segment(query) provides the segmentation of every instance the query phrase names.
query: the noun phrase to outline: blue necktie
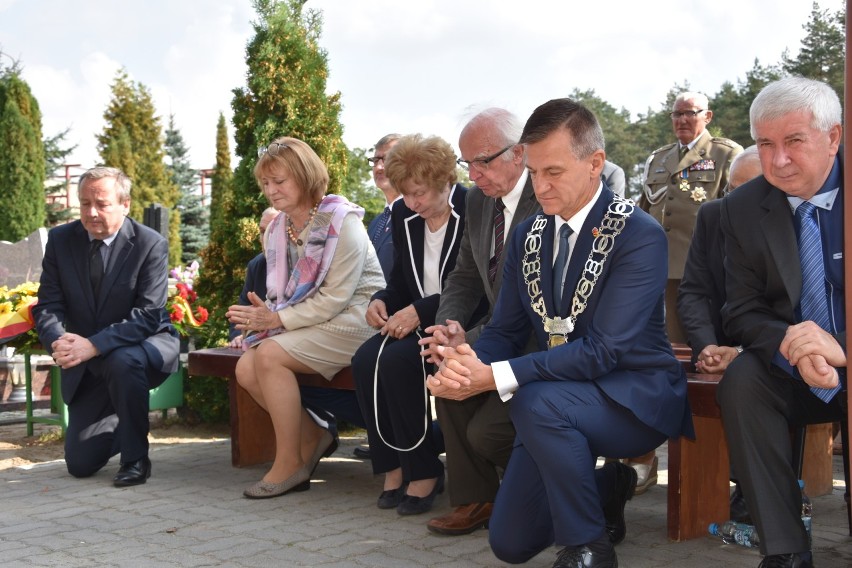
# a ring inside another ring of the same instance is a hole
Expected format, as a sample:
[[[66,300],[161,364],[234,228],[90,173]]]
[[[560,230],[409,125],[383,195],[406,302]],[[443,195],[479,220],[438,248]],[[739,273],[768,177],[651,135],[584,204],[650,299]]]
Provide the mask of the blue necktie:
[[[825,280],[825,271],[821,237],[818,222],[816,216],[816,208],[812,203],[804,201],[797,207],[796,214],[800,226],[799,239],[799,252],[802,274],[802,290],[800,302],[801,317],[803,321],[813,321],[823,329],[831,332]],[[829,402],[842,387],[839,383],[836,388],[828,389],[816,387],[810,387],[813,393],[824,402]]]
[[[561,312],[561,303],[563,292],[562,282],[567,262],[569,251],[569,245],[568,240],[573,230],[567,224],[563,224],[559,232],[558,248],[555,262],[553,268],[553,287],[554,305],[557,317]]]
[[[390,217],[391,213],[390,207],[386,206],[383,211],[379,216],[372,235],[370,235],[371,242],[375,246],[381,237],[385,230],[387,226],[388,221]]]

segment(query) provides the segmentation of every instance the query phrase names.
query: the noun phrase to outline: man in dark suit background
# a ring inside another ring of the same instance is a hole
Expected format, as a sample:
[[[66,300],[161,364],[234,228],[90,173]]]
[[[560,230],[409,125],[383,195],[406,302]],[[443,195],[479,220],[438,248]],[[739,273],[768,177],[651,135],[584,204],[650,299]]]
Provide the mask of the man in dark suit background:
[[[722,199],[707,202],[699,208],[694,232],[677,297],[678,315],[692,351],[692,359],[697,371],[702,373],[721,374],[735,357],[742,351],[742,347],[723,332],[721,311],[725,301],[724,239],[720,224],[721,220]],[[752,145],[733,158],[730,168],[728,186],[723,192],[727,194],[762,173],[759,155],[756,146]],[[740,485],[732,473],[736,486],[730,497],[730,519],[738,522],[753,524]]]
[[[263,251],[251,259],[247,265],[244,286],[237,301],[238,305],[251,305],[248,296],[249,291],[257,293],[261,300],[266,300],[266,280],[267,266],[265,254]],[[272,221],[280,212],[270,206],[262,212],[258,225],[260,234],[261,248],[265,250],[264,241],[266,229]],[[229,347],[238,348],[242,346],[243,335],[240,330],[236,329],[235,324],[229,324]]]
[[[427,380],[433,394],[459,401],[495,389],[504,400],[511,398],[510,415],[518,433],[489,524],[491,548],[499,559],[514,563],[524,562],[554,543],[564,547],[553,566],[598,568],[618,566],[611,534],[625,531],[623,512],[637,481],[634,469],[613,461],[596,470],[596,458],[603,455],[636,455],[653,449],[668,438],[692,433],[684,372],[674,357],[665,333],[663,302],[666,279],[666,237],[660,225],[630,202],[616,197],[599,179],[605,158],[603,133],[593,113],[570,99],[556,99],[538,107],[527,121],[520,142],[526,146],[527,166],[543,213],[520,224],[509,242],[501,290],[491,319],[474,346],[438,347],[444,358],[438,373]],[[534,332],[540,351],[524,354],[527,337]],[[620,526],[610,531],[610,519]]]
[[[722,313],[725,333],[745,348],[727,367],[717,393],[730,452],[732,470],[736,472],[760,537],[760,551],[765,555],[761,567],[813,567],[810,545],[801,518],[801,494],[791,460],[790,426],[840,420],[846,376],[844,285],[843,159],[839,152],[842,133],[840,99],[826,83],[792,76],[767,85],[756,97],[750,109],[751,132],[759,151],[763,174],[724,199],[721,222],[725,241],[726,303]]]
[[[98,167],[84,172],[79,181],[80,220],[51,229],[46,247],[39,291],[39,301],[33,311],[40,340],[62,370],[62,397],[68,406],[69,420],[65,444],[67,471],[78,478],[92,475],[102,468],[114,454],[121,453],[121,464],[113,485],[120,487],[145,483],[151,472],[147,441],[148,430],[149,389],[159,386],[178,366],[179,341],[164,306],[168,295],[168,243],[160,234],[127,217],[130,204],[131,180],[117,168]]]
[[[382,192],[386,200],[385,206],[382,212],[373,219],[368,226],[368,234],[374,247],[386,281],[390,278],[394,257],[394,246],[391,228],[391,217],[393,203],[401,197],[399,193],[384,173],[385,159],[386,155],[401,136],[400,134],[392,133],[384,136],[376,143],[371,157],[367,159],[372,169],[372,173],[375,184]]]
[[[425,330],[432,335],[419,341],[436,363],[440,358],[434,348],[438,344],[457,346],[464,342],[473,343],[490,318],[500,288],[505,257],[504,244],[516,226],[539,209],[525,165],[523,146],[517,144],[524,126],[515,115],[504,109],[488,108],[474,116],[461,131],[459,146],[462,158],[457,161],[468,170],[471,181],[477,184],[468,192],[466,225],[455,267],[444,288],[435,321],[439,324]],[[489,392],[461,401],[437,398],[436,408],[446,447],[450,502],[454,509],[450,514],[431,519],[426,527],[432,532],[448,535],[466,534],[487,525],[500,482],[500,476],[508,462],[515,434],[509,415],[508,404],[500,400],[496,392]],[[488,313],[477,321],[469,321],[482,297],[488,300]]]

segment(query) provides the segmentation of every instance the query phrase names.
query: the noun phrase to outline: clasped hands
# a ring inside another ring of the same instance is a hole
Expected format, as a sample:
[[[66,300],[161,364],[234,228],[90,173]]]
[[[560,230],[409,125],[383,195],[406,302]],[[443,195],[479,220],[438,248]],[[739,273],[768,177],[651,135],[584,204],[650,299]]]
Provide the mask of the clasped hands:
[[[233,305],[229,307],[226,316],[229,322],[235,325],[235,328],[244,332],[244,334],[250,331],[261,331],[278,328],[282,326],[281,320],[277,313],[270,310],[262,299],[254,292],[248,292],[247,296],[251,305]]]
[[[51,344],[52,356],[57,365],[64,369],[72,368],[97,356],[99,352],[89,339],[77,334],[66,332]]]
[[[435,348],[442,358],[438,371],[433,375],[427,376],[427,387],[434,396],[454,400],[463,400],[490,390],[496,390],[493,374],[491,366],[483,363],[477,358],[476,354],[469,344],[463,343],[456,348],[440,345]]]
[[[796,366],[804,381],[810,386],[822,388],[835,388],[839,382],[838,367],[846,367],[846,355],[843,349],[833,336],[811,321],[807,321],[789,327],[779,348],[780,353],[788,360],[790,364]]]
[[[701,373],[714,374],[722,373],[738,354],[737,348],[727,346],[707,345],[699,354],[696,359],[696,370]]]
[[[381,335],[387,335],[396,339],[402,339],[416,330],[420,324],[419,316],[415,308],[411,305],[399,310],[392,315],[388,317],[387,307],[384,301],[380,300],[372,300],[369,305],[365,317],[367,324],[376,329],[378,329]]]

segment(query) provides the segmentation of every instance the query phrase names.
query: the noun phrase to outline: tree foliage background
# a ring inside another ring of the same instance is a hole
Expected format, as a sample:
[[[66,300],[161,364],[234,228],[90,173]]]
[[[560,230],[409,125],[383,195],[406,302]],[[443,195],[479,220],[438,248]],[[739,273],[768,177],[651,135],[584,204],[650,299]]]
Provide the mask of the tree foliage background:
[[[199,258],[200,251],[206,246],[209,232],[209,213],[202,203],[201,197],[197,192],[198,172],[191,167],[188,154],[190,149],[186,146],[183,136],[176,125],[174,115],[170,115],[168,126],[165,133],[165,152],[167,160],[167,168],[171,181],[179,188],[180,196],[175,208],[180,214],[179,234],[181,243],[181,264],[186,265]]]
[[[22,79],[17,61],[8,67],[0,67],[0,194],[3,198],[4,206],[0,208],[0,240],[15,242],[25,237],[45,224],[45,156],[42,135],[42,117],[37,100],[33,96],[29,85]]]
[[[105,166],[121,168],[132,180],[130,216],[140,222],[144,220],[143,211],[147,207],[157,202],[170,211],[169,220],[169,260],[171,267],[181,263],[180,214],[175,208],[180,195],[178,187],[170,178],[164,159],[164,139],[160,120],[156,113],[151,94],[145,86],[130,79],[125,70],[120,70],[111,88],[112,97],[104,114],[105,126],[102,134],[97,135],[98,150]]]

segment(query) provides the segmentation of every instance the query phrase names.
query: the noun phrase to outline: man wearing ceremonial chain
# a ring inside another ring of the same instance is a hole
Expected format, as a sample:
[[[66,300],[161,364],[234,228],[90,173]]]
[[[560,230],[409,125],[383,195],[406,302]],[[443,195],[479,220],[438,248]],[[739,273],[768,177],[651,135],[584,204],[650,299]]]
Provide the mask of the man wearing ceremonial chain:
[[[554,543],[562,547],[554,567],[617,567],[614,545],[625,537],[624,508],[636,484],[636,472],[617,461],[595,470],[598,455],[637,455],[651,450],[667,439],[692,434],[691,418],[686,398],[686,378],[666,339],[663,306],[666,272],[666,236],[660,225],[630,202],[616,196],[599,178],[605,159],[603,131],[593,113],[571,99],[556,99],[539,106],[528,119],[521,137],[534,190],[543,212],[519,225],[509,241],[501,291],[491,320],[473,346],[439,347],[444,362],[427,383],[434,395],[459,401],[495,389],[504,400],[511,399],[510,414],[518,436],[490,517],[490,544],[496,556],[505,562],[523,563]],[[525,340],[532,331],[541,351],[524,354]]]

